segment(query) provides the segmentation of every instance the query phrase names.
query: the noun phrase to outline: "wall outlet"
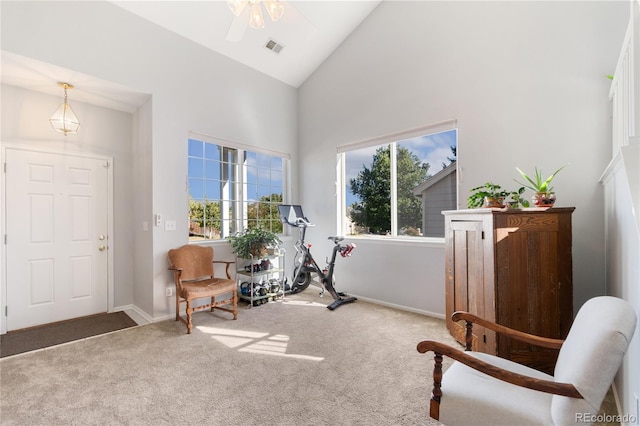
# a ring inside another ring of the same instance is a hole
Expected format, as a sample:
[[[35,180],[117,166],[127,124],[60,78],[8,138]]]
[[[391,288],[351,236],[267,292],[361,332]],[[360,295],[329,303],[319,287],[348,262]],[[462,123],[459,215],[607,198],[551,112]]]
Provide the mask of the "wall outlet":
[[[167,287],[166,290],[166,296],[169,297],[173,296],[174,293],[172,292],[174,291],[173,287]]]

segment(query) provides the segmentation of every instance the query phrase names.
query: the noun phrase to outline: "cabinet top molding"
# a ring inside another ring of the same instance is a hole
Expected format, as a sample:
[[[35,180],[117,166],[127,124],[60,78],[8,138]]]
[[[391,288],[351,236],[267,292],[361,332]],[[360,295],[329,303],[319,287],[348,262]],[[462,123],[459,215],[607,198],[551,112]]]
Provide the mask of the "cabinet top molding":
[[[574,211],[576,207],[554,207],[548,208],[535,207],[531,208],[514,209],[508,208],[486,208],[472,209],[450,210],[442,211],[442,215],[459,214],[496,214],[494,213],[507,214],[544,213],[569,213]]]

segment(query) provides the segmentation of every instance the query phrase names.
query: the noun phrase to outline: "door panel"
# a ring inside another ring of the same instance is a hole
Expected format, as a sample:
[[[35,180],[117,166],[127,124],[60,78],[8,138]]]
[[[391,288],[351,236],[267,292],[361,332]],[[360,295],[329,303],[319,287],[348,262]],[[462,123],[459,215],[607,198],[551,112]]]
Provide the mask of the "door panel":
[[[7,287],[7,331],[108,311],[108,258],[106,250],[99,249],[107,243],[99,238],[108,234],[108,162],[102,159],[15,149],[6,149]]]
[[[447,290],[450,294],[447,298],[453,301],[453,305],[446,308],[446,321],[449,331],[461,344],[465,344],[466,336],[466,328],[464,323],[453,322],[450,317],[454,311],[466,311],[484,318],[484,252],[482,235],[483,225],[482,221],[466,220],[447,220],[447,244],[449,252],[447,254]],[[481,350],[485,344],[484,336],[485,332],[484,328],[476,324],[473,328],[473,350]]]

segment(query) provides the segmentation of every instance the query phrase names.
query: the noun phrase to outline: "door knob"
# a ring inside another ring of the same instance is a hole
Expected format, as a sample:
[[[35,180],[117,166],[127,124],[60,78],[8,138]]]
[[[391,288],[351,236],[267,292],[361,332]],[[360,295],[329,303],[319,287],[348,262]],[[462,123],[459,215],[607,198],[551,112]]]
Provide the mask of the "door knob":
[[[105,251],[106,247],[107,246],[102,245],[98,247],[99,251]]]
[[[99,235],[98,239],[101,240],[101,241],[105,239],[105,236],[103,235]]]

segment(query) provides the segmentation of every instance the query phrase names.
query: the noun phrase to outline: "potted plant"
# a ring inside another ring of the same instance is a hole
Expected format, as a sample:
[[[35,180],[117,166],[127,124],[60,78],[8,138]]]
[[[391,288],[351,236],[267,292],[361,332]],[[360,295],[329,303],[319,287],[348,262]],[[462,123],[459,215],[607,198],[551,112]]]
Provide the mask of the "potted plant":
[[[553,188],[550,184],[554,178],[566,165],[557,170],[545,179],[542,174],[542,170],[535,167],[535,176],[530,176],[517,167],[515,168],[525,180],[527,183],[516,182],[534,191],[534,194],[532,200],[535,206],[542,207],[550,207],[555,203],[556,197]]]
[[[274,233],[257,227],[252,228],[247,228],[243,231],[229,237],[228,240],[233,250],[239,257],[248,259],[252,257],[259,257],[264,256],[267,252],[267,248],[272,247],[278,247],[282,242],[278,236]]]
[[[467,200],[467,206],[470,208],[494,207],[503,208],[505,199],[510,193],[509,191],[502,189],[500,185],[488,182],[483,185],[471,189],[470,194]]]
[[[525,191],[525,187],[521,187],[515,191],[511,191],[507,200],[507,206],[513,208],[519,208],[520,206],[525,207],[529,207],[530,205],[529,201],[522,198],[522,195]]]

